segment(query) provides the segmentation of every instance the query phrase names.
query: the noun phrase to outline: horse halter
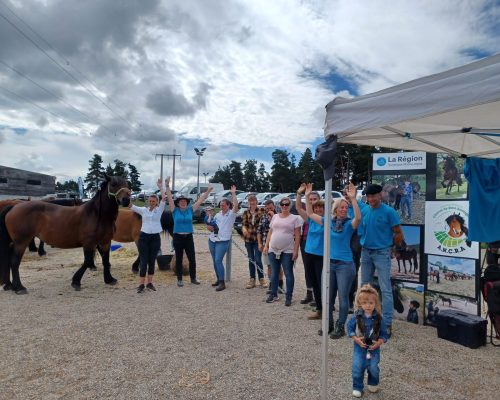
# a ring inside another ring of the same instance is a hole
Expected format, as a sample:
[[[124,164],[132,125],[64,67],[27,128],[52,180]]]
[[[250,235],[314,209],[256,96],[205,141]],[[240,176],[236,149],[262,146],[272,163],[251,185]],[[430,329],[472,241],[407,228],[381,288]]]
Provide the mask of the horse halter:
[[[114,197],[118,205],[119,203],[117,196],[121,193],[120,192],[123,190],[130,190],[126,187],[123,187],[119,189],[116,193],[111,192],[110,189],[110,185],[108,182],[108,198],[112,196]]]

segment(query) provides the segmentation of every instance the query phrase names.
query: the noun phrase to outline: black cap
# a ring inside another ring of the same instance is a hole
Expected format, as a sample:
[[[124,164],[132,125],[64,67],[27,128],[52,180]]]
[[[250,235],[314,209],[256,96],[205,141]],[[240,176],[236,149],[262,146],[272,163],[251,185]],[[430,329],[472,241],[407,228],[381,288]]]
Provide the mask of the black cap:
[[[382,186],[381,186],[377,184],[369,184],[364,191],[364,194],[369,195],[371,195],[379,193],[382,191]]]

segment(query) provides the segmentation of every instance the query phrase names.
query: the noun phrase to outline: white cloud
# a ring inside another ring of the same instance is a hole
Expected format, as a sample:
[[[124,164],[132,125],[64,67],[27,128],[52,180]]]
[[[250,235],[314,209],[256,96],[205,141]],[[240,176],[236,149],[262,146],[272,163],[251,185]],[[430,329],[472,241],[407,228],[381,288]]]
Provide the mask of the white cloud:
[[[154,154],[176,152],[183,155],[175,175],[179,184],[197,176],[197,160],[190,143],[206,143],[210,149],[202,159],[204,169],[213,173],[232,159],[243,162],[238,145],[287,148],[293,151],[302,150],[321,137],[325,104],[337,95],[351,96],[340,83],[322,81],[314,78],[335,71],[363,94],[472,61],[476,54],[499,52],[498,34],[494,28],[500,12],[486,1],[334,1],[330,0],[222,1],[130,1],[123,3],[82,2],[75,0],[28,1],[21,3],[6,3],[57,49],[59,55],[51,49],[46,50],[91,91],[85,90],[7,24],[0,24],[0,33],[7,45],[0,48],[0,59],[58,95],[62,102],[33,85],[12,70],[0,65],[0,86],[24,97],[16,98],[0,88],[0,156],[2,164],[27,168],[73,179],[87,172],[88,162],[94,153],[102,154],[106,164],[116,158],[137,165],[146,187],[153,187],[159,171],[159,163]],[[257,160],[269,166],[270,150]],[[14,133],[13,128],[27,128],[27,134]],[[15,18],[1,4],[0,9],[15,22]]]

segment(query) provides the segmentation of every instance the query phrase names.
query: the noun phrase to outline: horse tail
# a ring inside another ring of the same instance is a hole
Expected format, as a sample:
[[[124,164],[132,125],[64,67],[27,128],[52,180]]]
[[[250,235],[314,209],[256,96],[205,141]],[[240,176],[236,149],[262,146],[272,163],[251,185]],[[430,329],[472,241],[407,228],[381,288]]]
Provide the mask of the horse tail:
[[[8,212],[12,209],[13,205],[11,205],[4,208],[0,213],[0,284],[3,284],[9,281],[10,277],[10,267],[11,249],[10,244],[12,240],[8,232],[5,221],[5,217]]]
[[[169,236],[173,237],[174,222],[172,213],[169,211],[164,211],[161,216],[161,225],[164,232],[166,231],[171,235]]]

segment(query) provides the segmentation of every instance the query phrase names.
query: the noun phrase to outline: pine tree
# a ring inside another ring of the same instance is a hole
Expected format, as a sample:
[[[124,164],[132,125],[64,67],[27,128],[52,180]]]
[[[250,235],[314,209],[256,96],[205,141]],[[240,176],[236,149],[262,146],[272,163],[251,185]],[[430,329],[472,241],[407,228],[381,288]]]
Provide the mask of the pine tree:
[[[218,183],[222,183],[225,188],[229,188],[232,184],[231,177],[231,173],[228,165],[221,168],[220,165],[218,169],[213,176],[209,181],[210,182]]]
[[[232,184],[236,185],[238,187],[243,185],[244,179],[241,164],[239,162],[232,160],[229,166],[229,168],[231,179]]]
[[[110,176],[114,176],[115,174],[114,168],[110,165],[112,164],[108,164],[106,167],[105,171],[106,175]]]
[[[257,172],[258,175],[257,180],[257,184],[256,191],[259,192],[267,192],[270,190],[269,175],[266,171],[263,163],[261,163]]]
[[[292,189],[293,180],[291,174],[291,167],[292,165],[289,159],[289,153],[285,150],[276,149],[272,154],[272,156],[274,163],[271,169],[272,170],[270,178],[271,190],[280,192],[285,193],[283,192],[294,191],[296,188]]]
[[[129,172],[128,177],[129,175],[129,185],[131,190],[134,191],[140,191],[141,189],[142,184],[140,180],[139,181],[140,175],[140,174],[135,166],[129,163],[128,166]]]
[[[84,180],[86,184],[86,191],[94,193],[99,189],[99,182],[103,179],[104,175],[104,169],[102,166],[103,161],[101,156],[95,153],[93,157],[89,162],[90,165],[89,170]]]
[[[122,161],[118,159],[115,159],[114,162],[115,164],[113,170],[114,168],[114,175],[116,176],[120,176],[126,179],[128,178],[128,175],[127,164]]]
[[[257,163],[256,159],[250,159],[252,160],[247,160],[243,168],[243,172],[244,182],[243,186],[245,191],[251,191],[253,192],[258,190]]]

